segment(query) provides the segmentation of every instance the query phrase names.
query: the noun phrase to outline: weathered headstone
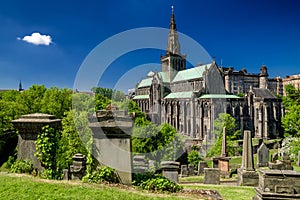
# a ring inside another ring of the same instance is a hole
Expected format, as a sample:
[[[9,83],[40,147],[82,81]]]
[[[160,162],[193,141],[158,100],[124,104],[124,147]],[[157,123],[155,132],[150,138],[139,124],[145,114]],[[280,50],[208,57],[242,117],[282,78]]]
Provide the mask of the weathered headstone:
[[[219,158],[212,158],[212,168],[219,168]]]
[[[281,162],[284,164],[285,168],[285,170],[293,170],[292,162],[288,153],[284,152],[283,154],[282,152],[282,158]]]
[[[86,156],[80,153],[77,153],[72,157],[73,161],[73,165],[70,166],[70,171],[72,181],[73,180],[80,180],[85,176],[86,168]]]
[[[300,199],[300,173],[296,171],[290,170],[264,170],[260,169],[259,172],[259,185],[256,189],[255,187],[256,195],[253,199],[254,200],[259,200],[282,199]]]
[[[217,168],[204,168],[204,184],[220,184],[220,170]]]
[[[207,161],[200,161],[198,164],[198,175],[200,175],[204,173],[204,168],[208,168],[208,166],[206,162]]]
[[[121,183],[129,185],[132,183],[132,168],[131,145],[131,138],[133,122],[130,116],[128,116],[127,111],[123,110],[119,110],[115,108],[111,108],[110,110],[97,110],[94,116],[89,116],[89,126],[92,130],[94,136],[93,147],[93,156],[98,160],[100,164],[111,167],[116,170]]]
[[[249,186],[254,186],[258,185],[258,175],[255,170],[254,167],[252,149],[252,142],[251,131],[246,130],[244,131],[243,146],[242,164],[241,168],[238,169],[238,185]]]
[[[258,149],[257,154],[257,167],[264,167],[268,166],[269,158],[269,150],[265,144],[263,142]]]
[[[143,155],[137,155],[133,157],[133,172],[136,173],[143,173],[148,170],[148,164],[146,163],[145,156]]]
[[[220,157],[218,161],[220,171],[224,174],[225,173],[226,175],[229,171],[229,162],[230,158],[226,157]]]
[[[161,163],[162,173],[163,176],[176,183],[178,183],[178,172],[180,163],[179,162],[169,161],[165,161]]]
[[[69,170],[68,169],[64,169],[63,172],[63,180],[69,180]]]
[[[12,123],[15,129],[17,129],[19,133],[18,138],[18,156],[17,154],[18,159],[25,160],[27,159],[33,161],[34,168],[38,169],[39,171],[43,171],[44,169],[41,165],[40,161],[39,161],[35,155],[36,151],[36,147],[35,142],[37,139],[38,134],[42,131],[42,127],[49,125],[48,126],[53,128],[57,130],[60,128],[61,124],[61,120],[59,119],[55,119],[55,116],[53,115],[44,114],[40,113],[36,113],[34,114],[22,115],[19,119],[13,120],[12,119]]]
[[[188,170],[188,166],[186,165],[181,165],[181,172],[180,176],[183,177],[185,177],[189,175]]]
[[[189,164],[188,167],[188,172],[189,176],[194,176],[195,174],[195,168],[193,164]]]

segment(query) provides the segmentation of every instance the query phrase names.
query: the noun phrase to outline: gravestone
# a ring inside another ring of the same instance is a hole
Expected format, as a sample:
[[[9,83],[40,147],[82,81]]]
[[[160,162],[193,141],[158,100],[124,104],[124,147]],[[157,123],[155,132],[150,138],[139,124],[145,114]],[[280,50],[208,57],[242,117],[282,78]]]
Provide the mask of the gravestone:
[[[204,184],[214,184],[219,185],[220,183],[220,170],[217,168],[204,168]]]
[[[178,183],[178,172],[180,163],[179,162],[171,161],[165,161],[161,163],[162,173],[163,176],[176,183]]]
[[[35,155],[36,151],[36,147],[35,142],[37,139],[38,134],[42,131],[42,127],[49,125],[48,126],[53,128],[57,130],[60,129],[61,125],[61,120],[59,119],[55,119],[55,116],[53,115],[44,114],[40,113],[36,113],[34,114],[22,115],[19,119],[13,120],[12,121],[13,127],[18,130],[19,134],[18,135],[18,153],[17,158],[21,160],[31,160],[33,163],[34,168],[38,169],[39,171],[43,171],[44,169],[41,164],[40,162]]]
[[[300,172],[295,171],[291,170],[264,170],[260,169],[259,172],[259,184],[257,188],[255,188],[256,194],[257,195],[253,197],[253,200],[257,200],[286,199],[300,199]]]
[[[208,168],[208,166],[206,162],[207,161],[200,161],[198,164],[198,175],[200,175],[204,173],[204,168]]]
[[[300,151],[298,151],[298,157],[297,166],[300,166]]]
[[[258,149],[257,154],[257,167],[264,167],[268,166],[269,158],[269,150],[265,144],[263,142]]]
[[[69,180],[69,170],[68,169],[64,169],[63,172],[63,180]]]
[[[284,164],[285,168],[285,170],[293,170],[292,162],[288,153],[284,152],[283,154],[282,152],[282,158],[281,162]]]
[[[195,174],[195,168],[193,164],[189,164],[188,167],[188,175],[190,176],[194,176]]]
[[[241,168],[238,169],[238,179],[237,184],[241,186],[257,186],[258,184],[258,175],[255,170],[254,167],[252,149],[252,144],[251,131],[246,130],[244,131],[243,146],[242,164]]]
[[[132,168],[131,145],[131,138],[133,122],[130,116],[128,116],[127,111],[123,110],[119,110],[115,107],[111,107],[110,110],[100,110],[96,111],[93,116],[89,116],[89,126],[92,131],[94,136],[93,145],[93,156],[98,160],[101,165],[107,166],[115,169],[121,183],[129,185],[132,183]]]
[[[212,158],[212,168],[219,168],[219,158]]]
[[[185,177],[189,175],[188,170],[188,166],[186,165],[181,165],[181,172],[180,176],[183,177]]]
[[[143,173],[147,171],[148,169],[148,164],[146,163],[145,156],[143,155],[137,155],[133,157],[133,172],[136,173]]]
[[[70,171],[72,181],[73,180],[80,180],[85,176],[86,168],[86,156],[80,153],[76,153],[72,158],[73,160],[73,165],[70,166]]]

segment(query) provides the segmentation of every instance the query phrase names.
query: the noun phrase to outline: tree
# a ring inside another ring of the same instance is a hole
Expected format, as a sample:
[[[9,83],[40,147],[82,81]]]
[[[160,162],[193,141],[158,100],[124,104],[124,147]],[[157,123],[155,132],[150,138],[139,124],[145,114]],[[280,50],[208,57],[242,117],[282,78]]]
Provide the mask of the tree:
[[[234,151],[233,147],[232,140],[238,139],[240,134],[240,130],[235,131],[236,127],[235,119],[229,114],[225,113],[220,113],[217,118],[214,122],[214,126],[215,134],[217,135],[217,139],[213,146],[208,152],[207,156],[214,156],[221,155],[222,145],[223,127],[225,127],[226,131],[226,150],[228,154],[229,155],[233,155]]]
[[[175,128],[170,125],[165,123],[159,126],[151,123],[146,126],[136,126],[133,128],[132,147],[133,152],[138,154],[141,153],[145,153],[148,159],[153,159],[157,161],[175,160],[181,156],[184,152],[183,147],[182,140],[177,133]]]
[[[63,117],[65,112],[71,109],[72,97],[72,90],[64,88],[65,89],[59,89],[56,87],[50,87],[52,88],[46,90],[44,94],[43,98],[41,102],[41,112],[54,115],[58,118],[62,118]]]
[[[300,137],[300,89],[295,89],[293,85],[287,85],[285,88],[287,95],[286,97],[283,97],[283,102],[285,110],[286,108],[286,112],[282,120],[282,125],[284,130],[285,136],[291,135],[292,136],[296,137]]]

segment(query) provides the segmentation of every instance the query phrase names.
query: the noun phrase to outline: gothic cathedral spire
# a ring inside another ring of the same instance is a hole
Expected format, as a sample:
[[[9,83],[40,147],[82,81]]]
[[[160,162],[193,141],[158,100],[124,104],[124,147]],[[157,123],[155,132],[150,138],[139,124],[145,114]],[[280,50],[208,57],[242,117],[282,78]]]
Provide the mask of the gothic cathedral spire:
[[[170,30],[168,36],[167,52],[168,54],[168,52],[173,54],[180,55],[180,46],[178,38],[177,30],[176,25],[174,12],[174,8],[172,5],[172,11],[170,25]]]

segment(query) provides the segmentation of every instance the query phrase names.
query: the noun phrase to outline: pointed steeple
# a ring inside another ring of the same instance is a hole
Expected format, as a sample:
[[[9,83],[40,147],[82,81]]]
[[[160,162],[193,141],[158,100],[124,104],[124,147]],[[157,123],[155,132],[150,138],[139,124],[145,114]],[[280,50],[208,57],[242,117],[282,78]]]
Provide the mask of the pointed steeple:
[[[170,25],[170,30],[172,30],[176,31],[177,29],[176,30],[176,25],[174,11],[174,6],[170,7],[172,8],[172,11]]]
[[[167,52],[178,55],[182,54],[180,52],[180,46],[178,38],[177,30],[176,25],[174,12],[174,8],[172,5],[172,11],[170,25],[170,31],[168,37]]]
[[[19,86],[19,91],[23,91],[21,80],[20,79]]]

